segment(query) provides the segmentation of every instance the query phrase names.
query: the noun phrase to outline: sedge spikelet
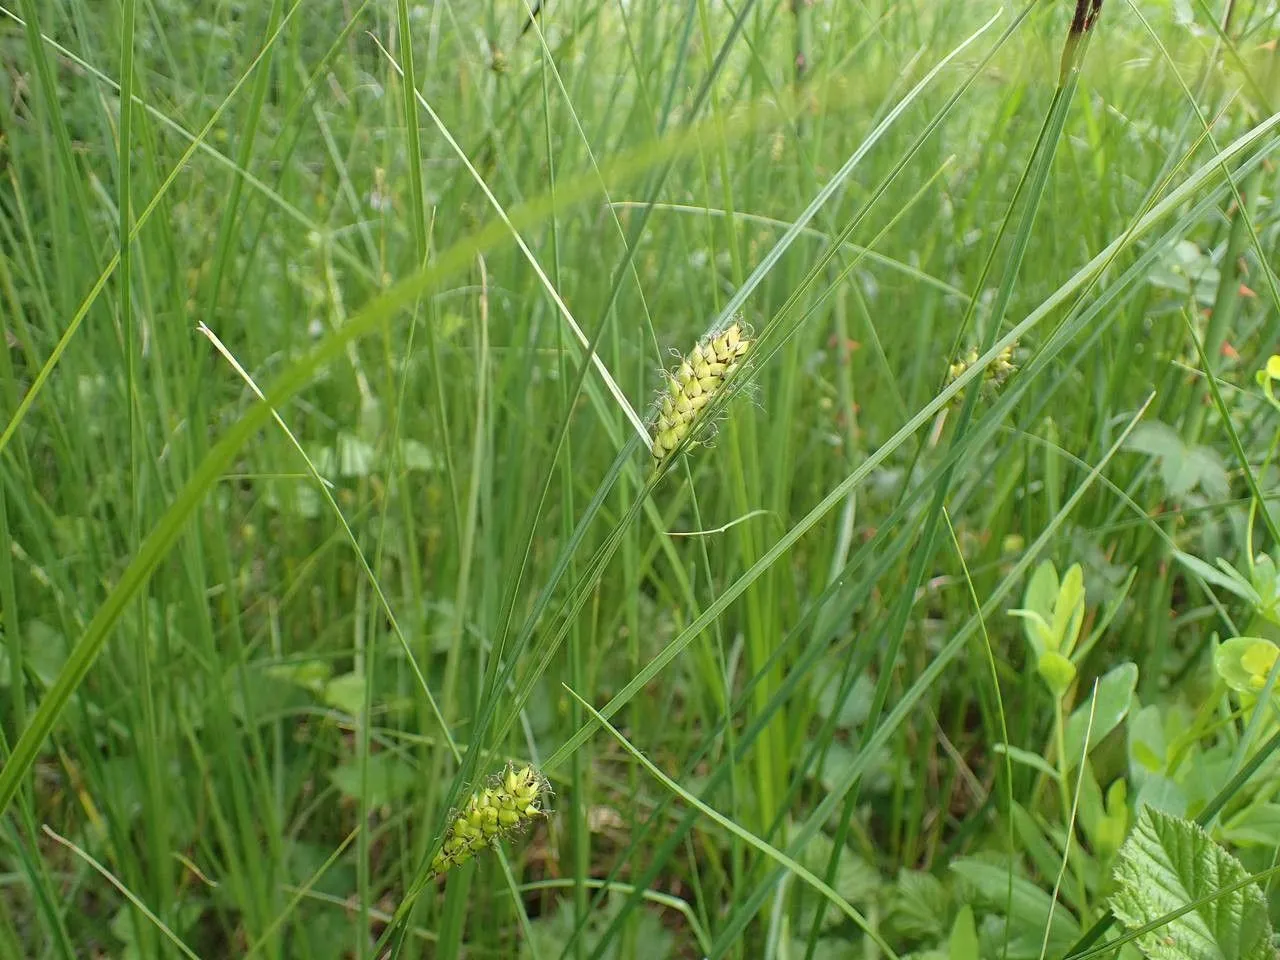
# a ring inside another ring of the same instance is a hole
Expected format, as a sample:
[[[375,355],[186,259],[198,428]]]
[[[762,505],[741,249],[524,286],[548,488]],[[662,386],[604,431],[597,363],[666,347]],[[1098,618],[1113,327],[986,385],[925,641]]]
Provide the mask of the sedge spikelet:
[[[726,381],[736,370],[753,344],[740,321],[736,320],[724,329],[701,340],[668,377],[667,387],[663,392],[653,430],[652,453],[657,463],[662,463],[693,431],[703,412]]]
[[[473,793],[462,808],[451,813],[449,826],[439,851],[432,861],[431,873],[438,875],[469,860],[483,850],[519,833],[536,820],[547,815],[545,800],[550,791],[549,783],[543,774],[531,765],[517,766],[509,765],[502,774],[495,777],[485,789]]]
[[[1011,344],[1000,351],[983,372],[983,391],[990,392],[998,391],[1015,371],[1014,354],[1016,344]],[[948,373],[948,383],[953,382],[978,361],[979,354],[977,348],[971,348],[965,356],[950,365]]]

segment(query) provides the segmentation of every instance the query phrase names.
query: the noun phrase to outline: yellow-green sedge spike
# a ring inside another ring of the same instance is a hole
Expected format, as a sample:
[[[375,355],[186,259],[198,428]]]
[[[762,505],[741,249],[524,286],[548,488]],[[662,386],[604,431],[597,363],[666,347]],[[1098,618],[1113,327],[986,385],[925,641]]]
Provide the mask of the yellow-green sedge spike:
[[[510,765],[482,790],[473,793],[462,808],[451,813],[450,826],[431,865],[432,875],[438,875],[469,860],[485,849],[521,832],[536,820],[547,816],[546,800],[551,793],[549,783],[543,774],[531,765],[518,766]]]
[[[753,342],[746,334],[741,323],[735,319],[728,327],[700,341],[669,376],[653,426],[652,455],[660,465],[692,434],[708,404],[742,362]]]

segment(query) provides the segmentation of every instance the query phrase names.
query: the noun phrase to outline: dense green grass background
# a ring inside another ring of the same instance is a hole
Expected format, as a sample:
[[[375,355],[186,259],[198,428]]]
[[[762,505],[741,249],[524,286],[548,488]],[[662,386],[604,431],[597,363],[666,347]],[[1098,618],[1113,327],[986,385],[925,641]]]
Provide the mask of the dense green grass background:
[[[1043,928],[1056,956],[1105,911],[1107,852],[1079,833],[1055,922],[1047,918],[1077,780],[1054,790],[1056,709],[1013,616],[1034,563],[1082,564],[1092,645],[1064,710],[1088,701],[1093,679],[1132,661],[1138,686],[1088,765],[1090,791],[1124,780],[1129,794],[1195,816],[1245,757],[1244,726],[1212,672],[1212,640],[1243,631],[1249,611],[1175,560],[1175,550],[1244,567],[1271,543],[1265,500],[1277,420],[1252,378],[1277,346],[1277,5],[1267,0],[1109,0],[1095,29],[1063,56],[1074,5],[804,0],[549,0],[533,26],[523,0],[409,3],[404,0],[4,0],[0,41],[0,630],[1,956],[204,956],[739,957],[964,955],[965,916],[975,917],[983,956],[1039,956]],[[648,416],[663,367],[739,306],[759,340],[713,437],[656,477],[634,420]],[[555,789],[554,814],[514,843],[438,881],[424,872],[454,805],[511,759],[542,764]],[[1236,797],[1265,826],[1217,833],[1256,870],[1271,864],[1272,780],[1261,774]],[[979,388],[982,361],[948,387],[955,357],[1014,344],[1018,370],[998,392]],[[1194,721],[1201,736],[1144,768],[1136,731],[1174,739]],[[725,820],[717,823],[640,764],[619,737]],[[824,901],[796,864],[829,879],[843,907]],[[1218,404],[1205,388],[1205,362],[1221,378]],[[606,731],[570,691],[612,718]],[[1021,908],[997,895],[1015,876]]]

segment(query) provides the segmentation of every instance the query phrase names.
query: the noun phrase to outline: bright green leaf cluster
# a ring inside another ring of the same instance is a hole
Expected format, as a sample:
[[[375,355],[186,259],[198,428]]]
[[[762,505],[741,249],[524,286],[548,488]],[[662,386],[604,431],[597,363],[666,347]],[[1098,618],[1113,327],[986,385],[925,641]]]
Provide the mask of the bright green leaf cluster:
[[[1280,647],[1270,640],[1256,637],[1234,637],[1221,644],[1215,652],[1214,659],[1215,670],[1226,684],[1236,692],[1255,696],[1265,688],[1268,678],[1280,655]]]
[[[1028,585],[1022,608],[1011,610],[1009,614],[1023,618],[1026,635],[1034,653],[1037,670],[1056,698],[1062,698],[1076,677],[1076,668],[1071,658],[1078,642],[1085,611],[1085,593],[1082,567],[1078,564],[1073,565],[1060,580],[1052,561],[1045,561],[1038,566]]]
[[[1274,394],[1274,383],[1280,380],[1280,356],[1271,354],[1263,368],[1258,370],[1255,375],[1256,381],[1262,389],[1265,396],[1269,403],[1278,410],[1280,410],[1280,402]]]

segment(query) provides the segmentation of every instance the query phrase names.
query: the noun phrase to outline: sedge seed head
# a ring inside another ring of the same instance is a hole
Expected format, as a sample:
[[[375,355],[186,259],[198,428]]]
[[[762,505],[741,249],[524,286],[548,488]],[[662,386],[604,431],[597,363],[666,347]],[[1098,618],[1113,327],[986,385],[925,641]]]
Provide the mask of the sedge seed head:
[[[659,465],[666,460],[677,447],[694,433],[703,412],[728,379],[738,368],[750,349],[752,342],[740,320],[736,319],[727,327],[701,340],[673,371],[667,374],[667,381],[653,426],[652,455]]]
[[[474,792],[462,808],[451,813],[450,826],[432,863],[432,874],[438,875],[469,860],[483,850],[520,833],[535,821],[548,815],[546,801],[551,792],[549,783],[543,774],[531,765],[509,765],[502,773],[492,778],[484,789]]]
[[[1017,369],[1014,359],[1016,344],[1010,344],[1001,350],[982,372],[983,392],[992,393],[998,391]],[[967,353],[949,366],[947,382],[952,383],[977,362],[979,355],[977,348],[970,348]]]

